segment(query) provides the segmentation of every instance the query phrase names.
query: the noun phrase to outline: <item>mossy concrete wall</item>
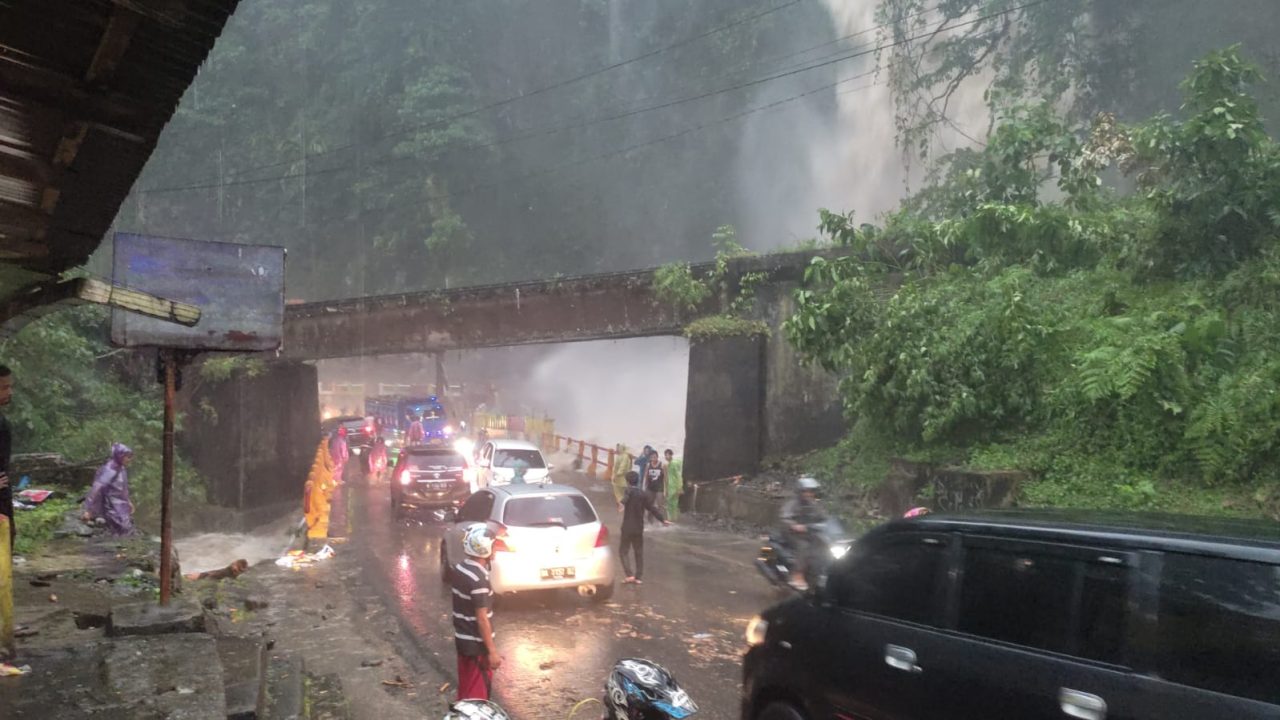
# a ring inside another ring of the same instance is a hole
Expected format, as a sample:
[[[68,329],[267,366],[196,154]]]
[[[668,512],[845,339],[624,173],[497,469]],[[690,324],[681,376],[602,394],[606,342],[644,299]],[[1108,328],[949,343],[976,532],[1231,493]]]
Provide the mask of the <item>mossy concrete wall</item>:
[[[835,443],[845,434],[847,427],[838,390],[838,381],[835,376],[815,364],[806,366],[783,332],[783,323],[797,311],[794,293],[800,283],[790,282],[772,284],[761,287],[757,294],[756,313],[770,327],[770,334],[765,344],[764,375],[764,427],[762,439],[762,456],[781,456],[797,454],[829,446]]]
[[[687,480],[705,480],[754,471],[759,467],[762,451],[764,386],[764,338],[759,336],[728,336],[699,339],[690,342],[685,428],[684,473]]]
[[[313,365],[289,362],[271,362],[264,373],[253,378],[240,374],[222,382],[200,382],[195,379],[199,369],[190,368],[188,385],[182,396],[187,411],[177,442],[209,484],[210,500],[217,505],[238,510],[253,510],[296,501],[300,507],[302,490],[320,438],[317,370]]]

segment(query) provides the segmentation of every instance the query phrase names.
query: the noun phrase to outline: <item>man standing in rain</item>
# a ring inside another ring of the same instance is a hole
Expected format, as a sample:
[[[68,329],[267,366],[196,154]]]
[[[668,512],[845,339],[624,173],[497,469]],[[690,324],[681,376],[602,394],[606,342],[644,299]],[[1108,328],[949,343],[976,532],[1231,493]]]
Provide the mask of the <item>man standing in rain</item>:
[[[659,506],[665,505],[664,495],[666,488],[666,470],[659,455],[654,451],[649,454],[649,462],[642,475],[644,489],[650,496],[652,502]]]
[[[625,576],[624,584],[641,584],[644,572],[643,540],[646,511],[665,525],[671,525],[660,508],[655,505],[652,495],[640,487],[640,476],[634,471],[628,471],[626,478],[629,485],[618,507],[623,516],[621,528],[619,553]],[[633,573],[629,555],[634,551],[635,570]]]
[[[124,536],[133,534],[134,530],[132,516],[135,509],[130,497],[127,467],[132,462],[133,454],[131,449],[120,443],[114,443],[111,450],[111,457],[97,472],[93,484],[84,504],[82,519],[87,522],[99,519],[103,520],[107,528],[113,535]]]
[[[478,524],[468,529],[463,540],[465,559],[451,568],[452,611],[456,653],[458,682],[457,699],[488,700],[491,692],[492,675],[503,663],[497,651],[492,623],[492,592],[490,582],[490,562],[495,538],[485,525]]]
[[[8,475],[12,447],[11,432],[7,418],[0,414],[0,515],[6,516],[10,537],[10,551],[12,555],[16,536],[16,527],[14,523],[14,513],[13,496]],[[11,369],[0,364],[0,408],[8,407],[12,398],[13,379]]]

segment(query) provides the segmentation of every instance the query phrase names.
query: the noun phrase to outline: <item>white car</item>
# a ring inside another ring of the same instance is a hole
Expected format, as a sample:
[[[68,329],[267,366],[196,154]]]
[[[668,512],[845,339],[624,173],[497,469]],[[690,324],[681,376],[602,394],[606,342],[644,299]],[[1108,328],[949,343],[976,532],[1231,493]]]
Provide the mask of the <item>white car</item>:
[[[491,587],[495,594],[529,590],[572,587],[598,601],[608,600],[614,592],[616,568],[607,530],[587,497],[576,488],[553,484],[515,484],[479,490],[464,503],[452,528],[445,533],[440,549],[441,579],[448,583],[453,565],[464,558],[462,540],[468,528],[485,523],[497,537],[491,559]]]
[[[546,460],[538,447],[531,442],[509,439],[494,439],[483,444],[476,457],[478,488],[509,484],[514,476],[516,463],[522,463],[526,466],[525,483],[543,483],[549,481],[550,472],[553,468]]]

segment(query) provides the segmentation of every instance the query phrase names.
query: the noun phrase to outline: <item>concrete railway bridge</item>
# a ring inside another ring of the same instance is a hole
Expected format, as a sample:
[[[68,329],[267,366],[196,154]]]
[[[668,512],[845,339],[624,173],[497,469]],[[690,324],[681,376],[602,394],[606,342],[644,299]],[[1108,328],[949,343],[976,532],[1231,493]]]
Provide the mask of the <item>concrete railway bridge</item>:
[[[314,418],[319,415],[315,360],[526,345],[683,335],[691,321],[723,313],[745,275],[763,273],[746,318],[764,322],[765,334],[699,336],[690,339],[684,449],[686,478],[707,480],[755,470],[765,456],[802,452],[833,442],[845,430],[834,379],[817,367],[804,367],[781,333],[781,323],[794,312],[794,292],[815,252],[798,252],[739,258],[730,262],[726,278],[727,291],[688,311],[672,307],[655,293],[655,269],[294,305],[286,309],[283,350],[265,375],[203,386],[201,403],[216,408],[221,423],[189,434],[204,439],[188,448],[200,466],[239,456],[239,467],[228,477],[223,463],[223,486],[216,491],[218,503],[245,509],[292,497],[315,451]],[[708,263],[691,268],[699,276],[712,268]],[[189,412],[189,424],[206,421]],[[209,444],[211,434],[223,440]]]

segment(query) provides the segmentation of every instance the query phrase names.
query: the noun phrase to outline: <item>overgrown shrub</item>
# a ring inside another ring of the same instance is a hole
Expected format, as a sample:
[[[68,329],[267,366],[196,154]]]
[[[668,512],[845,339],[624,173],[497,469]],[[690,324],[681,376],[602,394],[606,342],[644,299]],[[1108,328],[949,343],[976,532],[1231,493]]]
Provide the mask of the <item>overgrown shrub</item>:
[[[861,424],[875,423],[896,454],[930,453],[981,466],[1017,467],[1037,473],[1027,497],[1036,502],[1126,507],[1170,507],[1168,488],[1241,488],[1280,481],[1280,252],[1280,149],[1265,132],[1246,88],[1257,73],[1230,48],[1200,61],[1185,85],[1187,119],[1160,118],[1128,128],[1105,116],[1091,127],[1068,127],[1045,106],[1011,109],[983,149],[958,152],[937,176],[937,184],[907,202],[881,226],[855,225],[852,214],[822,213],[823,232],[856,252],[846,259],[813,261],[786,332],[803,356],[839,374],[847,414]],[[1108,170],[1131,175],[1133,193],[1109,190],[1100,179]],[[1043,189],[1057,184],[1051,200]]]

